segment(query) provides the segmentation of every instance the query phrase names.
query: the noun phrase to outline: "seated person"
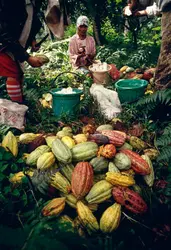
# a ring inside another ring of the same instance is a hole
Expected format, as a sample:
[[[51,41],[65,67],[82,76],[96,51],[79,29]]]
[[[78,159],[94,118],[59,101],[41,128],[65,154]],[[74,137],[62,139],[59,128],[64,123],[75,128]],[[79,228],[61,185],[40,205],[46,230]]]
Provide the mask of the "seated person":
[[[90,66],[93,62],[93,60],[96,54],[95,41],[93,37],[88,35],[87,34],[87,33],[89,22],[88,18],[85,16],[80,16],[77,20],[77,33],[72,37],[71,38],[69,44],[69,53],[70,61],[72,65],[73,69],[79,70],[80,71],[86,74],[89,73],[88,66]]]

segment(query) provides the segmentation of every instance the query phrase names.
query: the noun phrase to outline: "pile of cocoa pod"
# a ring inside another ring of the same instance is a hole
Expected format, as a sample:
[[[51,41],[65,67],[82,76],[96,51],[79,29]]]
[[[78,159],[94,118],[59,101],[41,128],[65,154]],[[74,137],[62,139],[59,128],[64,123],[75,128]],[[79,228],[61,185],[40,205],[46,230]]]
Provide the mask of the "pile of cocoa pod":
[[[15,136],[10,130],[3,139],[1,146],[12,153],[15,158],[18,154],[19,146],[26,145],[27,151],[22,155],[28,170],[27,173],[32,181],[37,173],[48,173],[47,184],[53,189],[57,190],[56,194],[42,210],[42,216],[58,216],[65,211],[65,207],[69,205],[72,209],[76,209],[77,215],[76,219],[88,234],[100,231],[104,233],[110,233],[118,228],[120,222],[122,209],[127,210],[135,214],[142,214],[148,211],[148,206],[141,196],[139,187],[135,181],[136,176],[139,175],[145,185],[152,187],[155,179],[155,175],[152,163],[158,155],[158,151],[152,147],[151,148],[143,141],[137,137],[133,136],[128,136],[125,132],[114,130],[111,124],[107,124],[97,127],[89,124],[83,127],[81,134],[73,135],[72,127],[65,127],[55,135],[46,135],[30,133],[24,133],[19,136]],[[26,173],[21,171],[12,175],[9,180],[12,186],[16,186],[21,184]],[[100,205],[106,202],[110,205],[103,212],[99,220],[94,216],[94,212],[97,211]]]

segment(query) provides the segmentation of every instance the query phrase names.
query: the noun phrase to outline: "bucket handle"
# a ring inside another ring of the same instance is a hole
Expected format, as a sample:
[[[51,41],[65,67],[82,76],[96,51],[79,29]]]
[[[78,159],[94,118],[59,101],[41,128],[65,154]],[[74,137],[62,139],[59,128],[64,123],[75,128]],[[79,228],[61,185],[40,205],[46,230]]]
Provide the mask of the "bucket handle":
[[[60,73],[54,78],[53,83],[55,83],[55,82],[59,76],[65,74],[66,73],[70,73],[75,75],[79,77],[80,79],[81,80],[82,80],[81,76],[77,73],[70,71],[65,71]]]

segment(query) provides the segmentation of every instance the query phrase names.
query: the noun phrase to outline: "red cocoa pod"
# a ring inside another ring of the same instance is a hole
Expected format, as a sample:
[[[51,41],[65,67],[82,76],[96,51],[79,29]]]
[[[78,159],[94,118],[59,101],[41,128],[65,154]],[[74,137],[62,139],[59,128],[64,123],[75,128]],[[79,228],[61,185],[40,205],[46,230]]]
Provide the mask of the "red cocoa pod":
[[[137,214],[145,213],[147,210],[147,205],[140,195],[137,193],[133,191],[128,188],[120,187],[114,187],[112,191],[113,197],[114,198],[116,202],[124,206],[125,208],[134,213]]]
[[[115,130],[105,130],[101,131],[101,133],[109,138],[109,143],[114,144],[114,145],[119,147],[123,145],[125,142],[127,136],[125,132],[123,132]]]
[[[88,138],[88,141],[91,141],[97,143],[98,145],[107,144],[109,143],[109,141],[108,137],[99,133],[95,134],[90,134]]]
[[[78,162],[73,171],[72,176],[71,183],[72,191],[74,195],[77,199],[80,199],[86,195],[90,190],[93,184],[93,169],[90,163],[86,162]]]
[[[130,158],[131,162],[131,166],[132,168],[135,172],[135,173],[139,174],[144,175],[150,174],[151,170],[148,164],[139,154],[132,151],[128,149],[125,149],[118,151],[121,152],[128,156]]]

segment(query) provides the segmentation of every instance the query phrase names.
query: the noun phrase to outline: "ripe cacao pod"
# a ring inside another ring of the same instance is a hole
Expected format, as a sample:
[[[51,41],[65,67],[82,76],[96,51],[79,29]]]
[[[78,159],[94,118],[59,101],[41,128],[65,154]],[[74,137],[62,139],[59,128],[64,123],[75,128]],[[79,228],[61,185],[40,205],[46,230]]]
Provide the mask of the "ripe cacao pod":
[[[74,136],[73,137],[74,141],[75,139],[76,144],[82,143],[87,141],[87,136],[84,134],[78,134]]]
[[[77,212],[83,226],[87,229],[88,233],[92,234],[90,233],[93,232],[97,232],[99,229],[99,225],[96,218],[93,214],[91,210],[87,207],[89,206],[84,205],[83,202],[79,201],[77,203]]]
[[[51,186],[52,186],[64,193],[67,194],[71,191],[71,186],[69,182],[61,173],[57,172],[51,179],[51,183],[50,181]]]
[[[45,170],[53,166],[55,162],[56,159],[53,153],[51,152],[46,152],[44,153],[38,158],[37,163],[37,169],[44,170]]]
[[[114,158],[114,163],[119,170],[126,170],[130,169],[131,165],[131,161],[129,157],[126,155],[122,153],[117,153]]]
[[[72,191],[74,195],[77,199],[81,199],[83,197],[89,192],[93,184],[93,170],[91,164],[87,162],[79,162],[75,167],[72,174],[72,182],[71,180]]]
[[[143,175],[150,174],[151,171],[149,166],[147,162],[143,159],[142,158],[140,155],[130,150],[125,149],[120,151],[121,152],[125,154],[130,158],[131,162],[131,166],[132,168],[135,172],[135,173]]]
[[[106,144],[105,146],[101,146],[99,149],[98,153],[99,157],[100,155],[108,159],[110,159],[114,158],[114,157],[116,153],[116,147],[112,144]]]
[[[46,152],[49,152],[50,150],[50,148],[46,145],[42,145],[38,147],[33,151],[29,154],[26,160],[26,164],[30,166],[33,166],[37,164],[37,161],[40,156]]]
[[[96,129],[95,126],[91,125],[92,124],[88,124],[82,128],[82,129],[83,134],[93,134],[94,133]]]
[[[126,149],[132,150],[133,148],[129,143],[125,142],[122,146],[118,148],[119,150]]]
[[[106,181],[107,181],[113,185],[126,187],[131,186],[135,184],[135,181],[132,176],[130,176],[122,175],[121,173],[107,172],[106,175]]]
[[[113,129],[112,125],[108,124],[103,124],[105,125],[99,125],[101,126],[97,127],[96,131],[101,132],[99,131],[108,130],[113,130]]]
[[[91,166],[92,165],[94,172],[95,173],[101,173],[105,172],[105,171],[108,167],[108,160],[103,157],[97,157],[93,158],[90,162]]]
[[[46,145],[46,143],[45,139],[43,135],[40,135],[36,137],[32,142],[28,143],[28,153],[30,153],[36,149],[38,147],[42,145]]]
[[[121,205],[117,203],[116,203],[109,207],[104,211],[100,220],[100,230],[104,233],[110,233],[118,228],[120,222],[121,214]]]
[[[45,140],[47,144],[51,149],[52,147],[52,143],[56,138],[57,140],[57,136],[54,136],[53,135],[45,137]]]
[[[68,163],[70,163],[72,160],[72,155],[70,150],[68,146],[64,144],[61,140],[57,139],[55,139],[52,143],[52,151],[56,157],[59,162]]]
[[[72,173],[74,169],[74,167],[72,163],[65,164],[60,162],[59,164],[60,170],[60,171],[62,174],[63,175],[67,178],[70,183],[72,178]]]
[[[65,198],[54,198],[56,199],[52,199],[42,210],[42,215],[45,216],[56,216],[58,215],[64,210],[65,206]]]
[[[73,159],[73,161],[77,161],[77,162],[89,160],[96,156],[98,151],[98,145],[96,143],[92,142],[85,142],[78,144],[74,146],[71,150]]]
[[[146,143],[139,138],[135,136],[130,136],[129,142],[131,146],[135,149],[142,150],[146,148],[147,147]]]
[[[19,138],[19,143],[23,144],[27,144],[31,142],[37,138],[37,137],[41,135],[41,134],[28,133],[24,133],[20,135]]]
[[[117,168],[113,162],[109,162],[108,168],[108,172],[120,173],[118,172],[120,172],[118,168]]]
[[[151,160],[155,160],[158,156],[159,154],[158,150],[151,148],[146,149],[144,150],[144,154],[148,156]]]
[[[109,144],[109,140],[107,136],[100,134],[90,134],[88,137],[88,141],[94,142],[98,144],[99,145],[101,145],[104,144],[102,145]]]
[[[144,180],[149,187],[152,187],[154,183],[155,176],[154,175],[154,171],[152,163],[150,159],[147,155],[142,155],[141,157],[147,162],[149,166],[151,171],[150,174],[146,175],[143,176]]]
[[[101,132],[101,133],[109,138],[109,143],[110,143],[118,147],[122,146],[125,142],[127,136],[125,132],[123,132],[115,130],[104,130],[102,131]]]
[[[125,208],[136,214],[138,214],[145,213],[147,210],[147,206],[145,202],[139,194],[128,188],[118,187],[114,187],[112,191],[113,197],[117,203],[121,204],[121,205],[125,206]]]
[[[67,145],[70,149],[74,147],[72,146],[75,146],[75,142],[72,138],[68,136],[64,136],[61,140],[63,143]]]
[[[2,141],[2,147],[4,147],[6,151],[10,151],[15,158],[18,154],[18,144],[17,139],[11,131],[9,131],[5,136]]]
[[[102,180],[94,184],[87,196],[85,198],[88,203],[92,204],[96,203],[97,204],[102,203],[104,201],[108,200],[112,195],[111,191],[112,189],[112,184],[111,184],[105,180]]]

